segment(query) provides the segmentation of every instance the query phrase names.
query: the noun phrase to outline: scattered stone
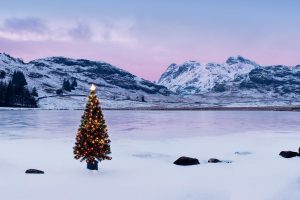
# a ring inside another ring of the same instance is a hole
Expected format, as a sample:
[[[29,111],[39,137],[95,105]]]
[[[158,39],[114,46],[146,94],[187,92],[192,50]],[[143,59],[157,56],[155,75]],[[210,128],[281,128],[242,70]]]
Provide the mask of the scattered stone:
[[[156,153],[147,152],[147,153],[132,154],[132,156],[140,158],[146,158],[144,159],[153,158],[164,158],[168,157],[168,155]]]
[[[246,152],[235,152],[236,155],[249,155],[253,153],[250,152],[244,151]]]
[[[208,161],[208,163],[218,163],[223,162],[221,160],[214,158],[210,158]]]
[[[35,169],[29,169],[24,172],[27,174],[44,174],[44,171],[39,170]]]
[[[300,155],[299,154],[298,152],[288,151],[282,151],[278,154],[281,156],[285,158],[292,158]]]
[[[199,160],[195,158],[185,157],[187,156],[183,156],[179,158],[173,163],[176,165],[187,166],[192,165],[196,165],[200,164]]]
[[[226,160],[221,160],[214,158],[210,158],[208,161],[208,163],[232,163],[232,161]]]

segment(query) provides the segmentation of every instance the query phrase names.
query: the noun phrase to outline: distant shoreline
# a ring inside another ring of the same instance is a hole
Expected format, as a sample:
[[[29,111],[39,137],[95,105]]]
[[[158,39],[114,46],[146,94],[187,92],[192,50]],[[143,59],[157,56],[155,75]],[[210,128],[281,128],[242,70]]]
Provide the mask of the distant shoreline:
[[[193,108],[187,107],[172,108],[158,107],[140,107],[132,108],[134,107],[114,108],[101,108],[104,110],[118,110],[123,111],[121,110],[128,111],[132,110],[135,111],[283,111],[300,112],[300,106],[270,106],[250,107],[231,107],[216,106],[212,107],[197,107]],[[84,108],[80,109],[81,108],[75,109],[57,109],[37,108],[31,108],[11,107],[0,107],[0,111],[13,110],[84,110]]]
[[[274,106],[254,107],[223,107],[220,106],[216,107],[203,107],[191,108],[187,107],[177,108],[158,108],[154,107],[146,108],[148,107],[134,108],[103,108],[103,110],[135,110],[148,111],[146,110],[153,111],[285,111],[300,112],[300,106],[287,107],[283,106]]]

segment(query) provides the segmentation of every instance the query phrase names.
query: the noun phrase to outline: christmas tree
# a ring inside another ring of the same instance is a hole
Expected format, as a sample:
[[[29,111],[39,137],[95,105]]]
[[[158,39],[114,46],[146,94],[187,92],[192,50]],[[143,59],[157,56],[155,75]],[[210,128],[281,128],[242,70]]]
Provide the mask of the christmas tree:
[[[82,159],[79,161],[87,161],[87,168],[91,170],[98,170],[98,161],[107,160],[111,160],[111,158],[107,155],[111,153],[110,148],[110,142],[107,128],[99,102],[99,101],[95,93],[96,86],[92,85],[91,90],[81,122],[80,126],[77,133],[75,147],[73,148],[74,150],[75,159]]]

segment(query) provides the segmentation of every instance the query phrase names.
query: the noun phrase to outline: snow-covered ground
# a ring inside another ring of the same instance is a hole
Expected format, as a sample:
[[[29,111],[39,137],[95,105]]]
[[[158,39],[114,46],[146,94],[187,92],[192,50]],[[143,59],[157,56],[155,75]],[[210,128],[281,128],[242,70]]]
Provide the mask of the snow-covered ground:
[[[266,107],[299,107],[300,105],[300,100],[291,101],[282,99],[278,99],[275,102],[273,99],[244,97],[242,98],[238,97],[222,96],[215,95],[217,96],[193,95],[188,96],[176,96],[178,97],[173,96],[167,101],[158,98],[151,101],[144,102],[129,100],[113,100],[101,98],[100,100],[101,102],[102,108],[109,109],[195,109],[211,107],[231,107],[235,108],[242,107],[257,107],[255,108]],[[53,97],[41,99],[39,102],[39,109],[48,109],[52,110],[61,109],[84,109],[88,97],[72,96],[63,97]]]
[[[0,199],[9,200],[24,200],[93,199],[97,198],[106,199],[136,199],[157,200],[176,199],[181,200],[202,199],[209,200],[213,199],[248,200],[300,200],[300,158],[285,159],[277,155],[282,150],[292,150],[297,151],[300,145],[300,128],[298,112],[291,112],[189,111],[104,111],[112,141],[112,160],[100,163],[100,172],[92,172],[85,169],[85,164],[73,159],[72,150],[75,134],[78,127],[82,111],[43,111],[39,110],[7,111],[1,110],[0,118]],[[196,166],[181,167],[171,164],[182,155],[198,158],[201,164]],[[37,168],[45,171],[45,175],[27,175],[23,172],[29,168]],[[213,157],[233,162],[229,163],[210,164],[206,161]],[[234,152],[249,152],[250,154],[238,155]]]

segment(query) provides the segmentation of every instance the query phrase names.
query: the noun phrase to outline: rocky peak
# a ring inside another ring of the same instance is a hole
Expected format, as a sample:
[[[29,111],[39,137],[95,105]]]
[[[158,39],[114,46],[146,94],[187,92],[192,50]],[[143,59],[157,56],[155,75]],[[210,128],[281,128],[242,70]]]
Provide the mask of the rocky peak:
[[[241,56],[237,56],[233,57],[229,57],[226,61],[226,64],[230,65],[239,64],[239,63],[244,64],[257,65],[256,63],[248,59]]]

